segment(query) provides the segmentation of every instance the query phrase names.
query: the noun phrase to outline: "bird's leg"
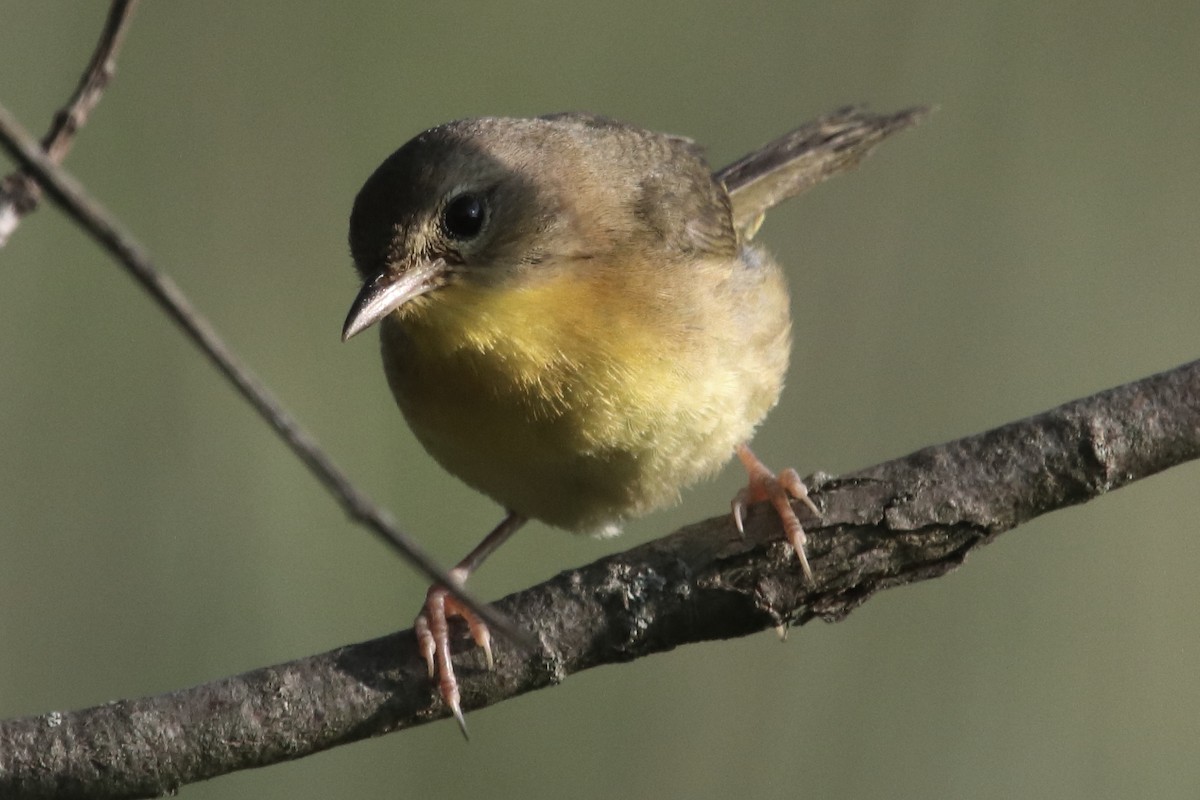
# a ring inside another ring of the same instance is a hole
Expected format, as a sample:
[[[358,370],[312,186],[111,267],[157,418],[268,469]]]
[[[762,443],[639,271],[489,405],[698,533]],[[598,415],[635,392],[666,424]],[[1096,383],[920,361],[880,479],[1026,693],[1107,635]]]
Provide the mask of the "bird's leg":
[[[430,679],[436,678],[440,695],[453,714],[465,737],[467,732],[461,708],[459,691],[451,660],[448,617],[459,616],[465,619],[474,642],[484,650],[488,668],[493,666],[490,632],[485,622],[456,598],[443,585],[435,584],[428,590],[425,602],[414,624],[419,647],[427,663]],[[510,510],[505,517],[449,574],[460,586],[477,567],[526,522],[526,518]]]
[[[736,446],[736,453],[748,473],[748,485],[737,493],[732,503],[733,518],[739,533],[744,533],[742,515],[745,507],[751,503],[769,500],[779,516],[788,540],[797,556],[806,579],[811,585],[813,577],[805,552],[806,535],[791,505],[792,498],[803,502],[815,515],[820,516],[819,510],[809,497],[807,488],[795,470],[790,468],[784,470],[777,476],[766,467],[744,443]]]

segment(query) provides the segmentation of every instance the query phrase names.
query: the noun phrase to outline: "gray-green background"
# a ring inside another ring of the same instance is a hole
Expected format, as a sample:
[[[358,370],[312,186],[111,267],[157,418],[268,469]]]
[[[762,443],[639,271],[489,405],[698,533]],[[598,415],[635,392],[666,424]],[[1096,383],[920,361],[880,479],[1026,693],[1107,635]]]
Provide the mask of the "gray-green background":
[[[587,109],[697,138],[719,165],[798,123],[850,101],[888,110],[920,102],[941,106],[931,123],[888,144],[859,171],[821,187],[770,216],[762,237],[787,266],[794,290],[797,346],[788,392],[756,440],[768,463],[841,472],[974,432],[1200,356],[1200,6],[1188,0],[1131,6],[1127,3],[644,3],[147,3],[138,13],[114,84],[67,164],[126,223],[341,464],[445,562],[460,557],[497,518],[498,509],[439,470],[416,446],[386,391],[371,336],[343,346],[337,333],[355,288],[344,228],[353,194],[380,159],[420,129],[459,116]],[[563,685],[470,716],[471,743],[447,722],[185,789],[184,798],[517,797],[1195,798],[1200,790],[1200,652],[1196,466],[1192,464],[1010,533],[950,577],[878,596],[843,623],[694,647],[573,677]],[[0,257],[0,716],[37,713],[174,689],[408,627],[424,583],[344,515],[131,282],[53,208],[27,219]],[[38,132],[71,91],[104,16],[104,3],[0,1],[0,99]],[[724,508],[742,478],[735,469],[687,495],[685,506],[632,525],[622,540],[595,542],[534,526],[501,551],[473,584],[491,598]]]

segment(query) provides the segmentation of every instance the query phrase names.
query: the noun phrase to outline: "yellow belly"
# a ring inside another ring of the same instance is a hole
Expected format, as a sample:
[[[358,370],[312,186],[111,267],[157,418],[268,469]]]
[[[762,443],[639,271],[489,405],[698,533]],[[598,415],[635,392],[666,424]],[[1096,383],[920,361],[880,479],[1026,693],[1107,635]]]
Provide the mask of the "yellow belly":
[[[787,363],[790,327],[783,281],[773,262],[755,253],[754,265],[715,263],[637,270],[589,264],[587,269],[544,270],[545,278],[511,290],[464,283],[447,286],[422,299],[421,307],[387,318],[382,329],[383,363],[395,398],[419,441],[447,470],[511,510],[566,529],[594,533],[614,531],[622,520],[678,501],[680,489],[718,470],[777,401]]]

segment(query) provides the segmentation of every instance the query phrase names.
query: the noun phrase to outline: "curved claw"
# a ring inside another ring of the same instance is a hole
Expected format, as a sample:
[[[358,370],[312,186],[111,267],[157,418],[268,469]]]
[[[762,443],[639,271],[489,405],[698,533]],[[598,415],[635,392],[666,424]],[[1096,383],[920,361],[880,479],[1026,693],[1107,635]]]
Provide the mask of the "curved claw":
[[[457,702],[456,702],[451,705],[450,709],[454,717],[465,740],[469,741],[470,737],[461,708]]]
[[[731,511],[736,530],[741,537],[745,536],[743,517],[747,505],[752,501],[751,494],[748,488],[743,488],[736,493],[731,503]]]

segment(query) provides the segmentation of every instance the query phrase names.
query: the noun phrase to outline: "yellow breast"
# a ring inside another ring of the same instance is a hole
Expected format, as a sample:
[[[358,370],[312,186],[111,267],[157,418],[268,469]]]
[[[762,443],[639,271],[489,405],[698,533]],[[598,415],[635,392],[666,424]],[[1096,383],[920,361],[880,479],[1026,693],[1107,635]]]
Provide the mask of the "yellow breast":
[[[710,262],[687,265],[589,265],[584,269],[539,269],[537,279],[519,285],[496,287],[466,282],[441,288],[405,314],[385,319],[382,336],[385,369],[396,400],[423,446],[449,471],[512,510],[563,528],[588,532],[614,530],[621,520],[676,501],[681,488],[719,469],[777,400],[787,362],[789,333],[786,292],[774,263],[766,259],[751,269],[740,262]]]

